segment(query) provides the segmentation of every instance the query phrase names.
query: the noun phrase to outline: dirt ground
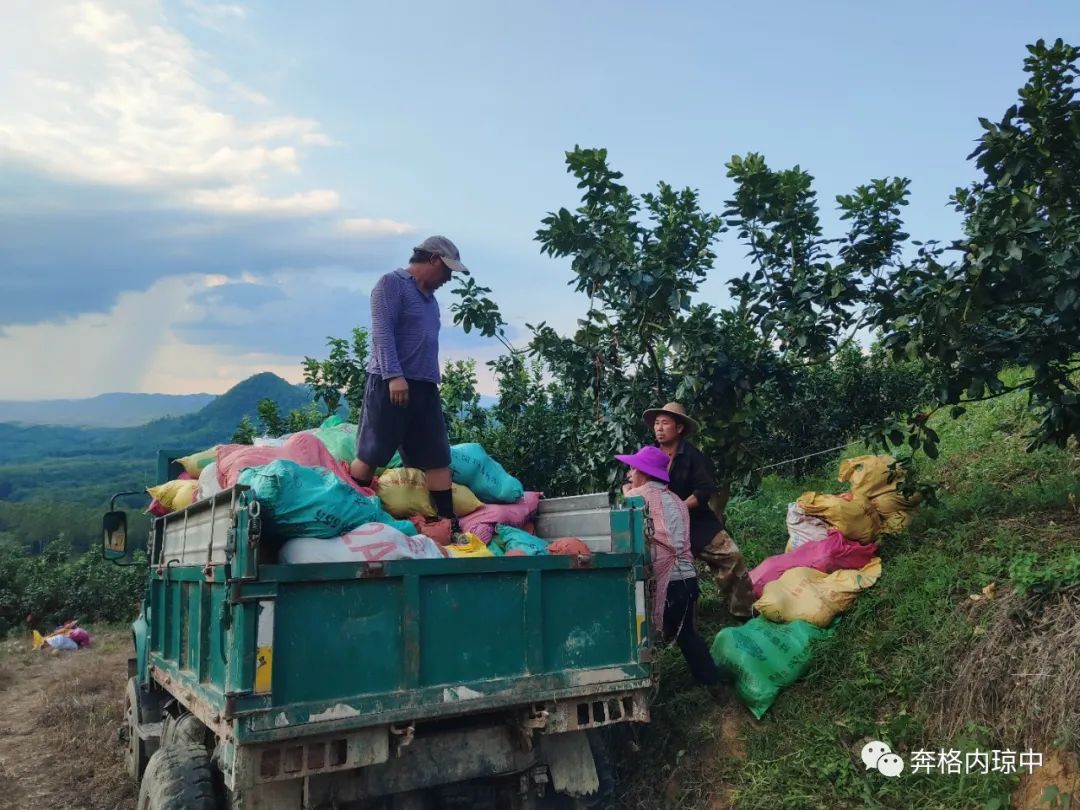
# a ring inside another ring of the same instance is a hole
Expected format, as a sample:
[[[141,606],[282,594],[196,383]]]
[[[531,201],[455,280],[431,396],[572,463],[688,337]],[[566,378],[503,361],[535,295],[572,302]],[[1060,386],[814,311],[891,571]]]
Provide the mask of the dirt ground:
[[[125,772],[120,735],[127,660],[130,654],[130,635],[125,629],[110,629],[97,633],[91,628],[95,641],[91,648],[74,652],[33,652],[28,638],[0,641],[0,810],[134,810],[134,790]]]

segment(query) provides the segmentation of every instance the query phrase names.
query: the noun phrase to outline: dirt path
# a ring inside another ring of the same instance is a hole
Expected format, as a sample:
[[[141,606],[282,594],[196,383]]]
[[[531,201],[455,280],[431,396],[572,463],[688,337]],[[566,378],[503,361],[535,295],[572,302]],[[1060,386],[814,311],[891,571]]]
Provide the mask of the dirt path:
[[[33,652],[27,639],[0,642],[0,810],[134,810],[134,793],[124,770],[119,732],[123,716],[123,699],[131,637],[122,629],[95,634],[95,645],[90,649],[66,653]]]

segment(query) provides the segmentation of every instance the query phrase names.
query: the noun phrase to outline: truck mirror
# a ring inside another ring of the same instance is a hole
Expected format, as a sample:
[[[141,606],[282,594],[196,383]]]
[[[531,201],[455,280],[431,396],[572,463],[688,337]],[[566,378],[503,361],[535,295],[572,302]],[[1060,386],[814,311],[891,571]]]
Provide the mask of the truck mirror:
[[[105,559],[115,560],[124,558],[127,553],[127,517],[125,511],[110,511],[103,516],[102,532],[103,554]]]

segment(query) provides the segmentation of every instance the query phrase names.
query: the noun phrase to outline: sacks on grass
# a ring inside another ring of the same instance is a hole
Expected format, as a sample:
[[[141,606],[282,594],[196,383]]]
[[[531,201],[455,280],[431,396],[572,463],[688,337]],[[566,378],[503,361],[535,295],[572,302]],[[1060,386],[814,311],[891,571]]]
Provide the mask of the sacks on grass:
[[[871,503],[881,518],[882,524],[882,534],[894,534],[904,530],[909,523],[922,499],[921,493],[913,493],[909,499],[896,491],[890,491],[877,496],[871,499]]]
[[[862,456],[846,460],[840,464],[838,481],[850,481],[851,491],[867,497],[882,519],[882,532],[887,534],[900,531],[906,527],[922,498],[918,492],[907,498],[898,492],[897,487],[906,479],[903,469],[889,470],[890,465],[895,464],[895,459],[888,455]]]
[[[858,494],[848,493],[843,496],[812,492],[803,493],[796,501],[796,505],[802,508],[807,515],[821,518],[847,538],[863,542],[872,542],[881,530],[880,517],[867,498]]]
[[[445,555],[435,541],[423,535],[408,536],[394,527],[378,522],[369,522],[361,525],[351,531],[337,537],[326,539],[303,537],[289,540],[280,549],[279,558],[282,563],[354,562],[366,562],[411,559],[442,559]]]
[[[319,427],[304,432],[309,433],[319,439],[336,460],[349,463],[356,457],[357,430],[358,425],[346,422],[341,416],[333,415],[323,421]]]
[[[881,575],[881,559],[876,557],[859,570],[846,569],[827,574],[810,568],[800,567],[789,569],[777,579],[765,585],[760,597],[753,606],[767,619],[777,622],[807,621],[820,627],[828,627],[837,615],[850,607],[859,592],[873,585]]]
[[[491,541],[489,548],[495,556],[509,555],[513,552],[519,552],[527,556],[545,555],[549,553],[548,542],[517,527],[499,524],[496,528],[496,532]]]
[[[547,547],[548,553],[554,555],[583,556],[591,556],[592,552],[586,543],[577,537],[562,537],[554,540],[549,543]]]
[[[415,468],[386,469],[378,479],[377,493],[385,509],[397,518],[406,518],[418,515],[428,517],[436,516],[437,512],[427,487],[425,471]],[[454,512],[459,518],[474,512],[483,505],[467,486],[452,483],[452,496]]]
[[[754,595],[759,599],[766,584],[777,579],[788,570],[799,567],[811,568],[827,574],[842,569],[861,569],[869,563],[877,551],[877,544],[864,544],[846,538],[835,529],[829,529],[826,539],[807,542],[786,553],[769,557],[750,572]]]
[[[824,630],[804,621],[796,621],[786,624],[775,624],[759,616],[742,625],[725,628],[716,635],[711,648],[712,658],[720,669],[731,674],[735,678],[736,693],[741,701],[758,720],[764,715],[782,690],[798,680],[811,660],[814,643],[833,634],[833,630]]]
[[[191,477],[197,479],[202,471],[207,465],[216,460],[217,455],[218,445],[206,450],[183,457],[176,460]]]
[[[371,495],[370,491],[364,491],[349,473],[349,464],[336,459],[319,439],[309,433],[298,433],[291,436],[279,447],[259,447],[233,444],[219,446],[217,460],[219,485],[223,488],[231,487],[239,481],[239,476],[244,469],[264,466],[276,460],[288,460],[305,467],[318,467],[332,472],[345,484],[360,494]]]
[[[445,546],[445,550],[450,557],[491,557],[495,556],[485,543],[475,535],[467,532],[463,534],[465,542],[461,544],[453,543],[449,545]]]
[[[891,455],[865,455],[843,460],[839,466],[838,482],[850,482],[850,491],[870,499],[891,490],[895,490],[897,484],[904,480],[903,469],[890,470],[889,466],[897,462]]]
[[[786,518],[786,522],[789,539],[785,551],[790,551],[797,548],[804,543],[826,539],[830,527],[826,521],[818,517],[813,517],[806,514],[802,507],[795,503],[789,503]]]
[[[81,648],[93,646],[93,637],[88,631],[80,627],[75,627],[67,633],[68,637],[76,643]]]
[[[79,649],[79,645],[69,637],[65,635],[55,635],[45,638],[44,644],[53,649],[67,651],[71,651]]]
[[[377,497],[363,495],[327,469],[303,466],[289,459],[279,459],[262,466],[243,469],[239,476],[239,483],[250,487],[264,509],[275,534],[281,539],[304,537],[329,539],[347,533],[363,524],[371,522],[385,523],[410,536],[418,533],[410,521],[396,520],[382,509]]]
[[[479,443],[463,443],[451,447],[451,462],[450,466],[453,481],[466,485],[483,503],[515,503],[523,497],[524,489],[520,481],[509,474],[498,462],[491,458]]]
[[[536,492],[525,492],[517,502],[512,504],[486,504],[463,518],[460,522],[464,530],[475,534],[486,542],[490,542],[495,532],[497,525],[502,524],[526,529],[537,512],[542,493]]]
[[[171,512],[185,508],[195,501],[195,495],[198,488],[198,480],[180,480],[169,481],[157,486],[146,488],[153,500],[147,511],[151,514],[160,517]]]

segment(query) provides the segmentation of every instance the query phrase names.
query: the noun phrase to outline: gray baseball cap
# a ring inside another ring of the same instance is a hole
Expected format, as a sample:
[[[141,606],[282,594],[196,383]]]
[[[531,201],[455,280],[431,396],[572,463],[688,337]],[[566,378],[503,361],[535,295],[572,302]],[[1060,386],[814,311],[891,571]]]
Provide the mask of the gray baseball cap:
[[[452,241],[443,236],[436,235],[426,238],[421,244],[416,246],[413,250],[421,250],[439,256],[448,267],[454,272],[471,275],[469,271],[461,261],[459,251]]]

